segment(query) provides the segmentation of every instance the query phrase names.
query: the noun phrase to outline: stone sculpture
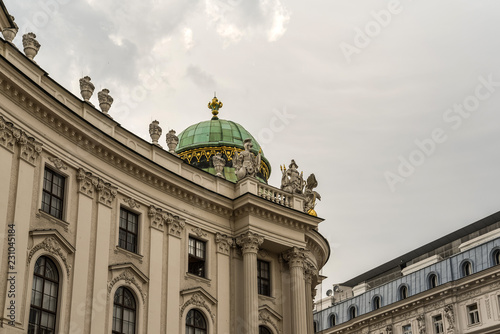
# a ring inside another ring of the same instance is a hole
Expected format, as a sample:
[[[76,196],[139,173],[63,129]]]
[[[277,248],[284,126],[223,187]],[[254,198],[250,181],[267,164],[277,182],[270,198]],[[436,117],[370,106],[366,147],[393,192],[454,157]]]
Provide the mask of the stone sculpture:
[[[298,166],[293,159],[292,159],[288,170],[284,165],[280,166],[281,172],[282,170],[281,189],[290,193],[302,194],[305,183],[303,179],[303,173],[299,173],[297,169]]]
[[[166,136],[166,140],[169,151],[169,153],[176,155],[175,150],[178,144],[179,140],[179,139],[176,135],[176,131],[172,129],[172,130],[169,131]]]
[[[23,35],[23,43],[24,51],[27,57],[31,60],[35,59],[34,58],[37,54],[41,46],[37,40],[36,41],[36,36],[34,33],[30,32],[28,33]]]
[[[15,38],[17,34],[19,29],[18,25],[14,22],[15,18],[12,16],[10,16],[14,24],[14,27],[12,28],[4,28],[2,31],[3,37],[4,35],[5,40],[12,43],[13,39]]]
[[[318,183],[316,179],[314,174],[311,174],[307,179],[307,184],[306,182],[304,193],[305,199],[304,208],[304,212],[314,216],[318,216],[317,215],[314,209],[314,208],[316,204],[316,199],[321,200],[321,198],[320,194],[312,190],[318,186]]]
[[[159,147],[161,147],[161,145],[159,145],[158,140],[160,137],[162,133],[162,129],[159,125],[159,121],[155,120],[149,125],[149,133],[152,140],[153,145],[155,145]]]
[[[95,87],[91,81],[91,79],[89,76],[85,76],[79,80],[81,94],[84,100],[84,101],[89,102],[90,99],[93,94]]]
[[[216,172],[216,176],[224,178],[223,174],[222,173],[224,166],[225,168],[226,160],[222,157],[222,153],[220,152],[219,152],[213,156],[212,159],[213,164]]]
[[[99,107],[100,107],[102,112],[108,116],[108,112],[113,102],[113,98],[109,95],[109,90],[105,88],[98,92]]]
[[[252,147],[253,149],[252,139],[249,138],[244,140],[244,151],[240,152],[237,152],[233,160],[233,166],[235,170],[236,175],[239,181],[247,176],[255,177],[257,173],[260,169],[261,161],[261,149],[256,157],[251,151]]]

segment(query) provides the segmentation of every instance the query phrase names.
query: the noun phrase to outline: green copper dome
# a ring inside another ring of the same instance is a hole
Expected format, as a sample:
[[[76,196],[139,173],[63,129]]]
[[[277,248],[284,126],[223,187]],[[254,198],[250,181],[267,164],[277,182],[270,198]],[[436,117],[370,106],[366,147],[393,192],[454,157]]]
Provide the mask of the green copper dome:
[[[178,135],[179,142],[175,152],[185,161],[214,175],[215,171],[211,159],[215,154],[221,152],[223,157],[226,161],[226,165],[224,174],[226,179],[236,182],[237,180],[234,174],[234,169],[232,166],[232,159],[235,153],[244,150],[243,140],[251,138],[253,146],[252,152],[257,155],[261,148],[259,144],[255,139],[244,127],[237,123],[227,120],[219,119],[215,117],[211,120],[205,121],[190,126]],[[267,183],[270,173],[270,164],[261,152],[262,161],[260,174],[258,172],[258,178]]]

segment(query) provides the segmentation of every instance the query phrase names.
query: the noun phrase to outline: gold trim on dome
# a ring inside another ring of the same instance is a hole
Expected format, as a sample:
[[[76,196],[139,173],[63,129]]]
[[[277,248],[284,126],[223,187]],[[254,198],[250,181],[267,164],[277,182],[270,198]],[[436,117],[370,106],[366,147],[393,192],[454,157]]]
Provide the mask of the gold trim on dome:
[[[232,161],[234,155],[238,152],[244,151],[244,149],[228,146],[222,146],[220,147],[205,147],[193,149],[182,152],[178,154],[181,159],[187,161],[190,165],[194,158],[199,162],[204,157],[209,161],[212,156],[218,153],[224,153],[228,160],[228,161]],[[261,166],[260,170],[266,179],[268,181],[270,173],[268,166],[261,160]]]

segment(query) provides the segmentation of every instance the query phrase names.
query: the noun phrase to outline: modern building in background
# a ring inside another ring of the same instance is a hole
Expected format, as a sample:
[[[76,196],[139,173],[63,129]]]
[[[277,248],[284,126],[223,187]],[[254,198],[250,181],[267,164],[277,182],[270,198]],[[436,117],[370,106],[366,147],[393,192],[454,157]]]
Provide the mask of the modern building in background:
[[[500,333],[500,212],[499,212],[401,256],[352,279],[329,290],[327,297],[315,303],[314,326],[316,332],[332,334],[348,333],[371,334],[439,334],[478,333]]]
[[[0,332],[5,334],[94,333],[132,334],[167,333],[227,334],[231,333],[296,334],[313,333],[313,290],[323,277],[319,273],[330,256],[329,244],[317,231],[321,221],[307,205],[308,197],[299,193],[291,193],[266,184],[272,168],[258,144],[242,125],[216,117],[222,103],[213,99],[206,118],[178,135],[171,131],[166,136],[166,149],[159,121],[149,125],[152,142],[147,142],[120,126],[113,118],[112,98],[108,89],[98,92],[99,110],[89,101],[95,88],[88,76],[80,80],[82,98],[73,95],[51,78],[34,60],[40,47],[35,34],[19,35],[14,21],[0,0],[0,25],[4,38],[0,40],[0,227],[0,308]],[[14,38],[22,38],[24,50],[19,50],[12,42]]]

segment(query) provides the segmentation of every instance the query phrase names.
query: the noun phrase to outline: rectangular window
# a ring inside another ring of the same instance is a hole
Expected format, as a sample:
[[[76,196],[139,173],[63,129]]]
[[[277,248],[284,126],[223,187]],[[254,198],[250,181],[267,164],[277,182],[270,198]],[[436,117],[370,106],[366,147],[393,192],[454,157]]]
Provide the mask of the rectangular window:
[[[134,253],[137,253],[138,237],[138,215],[125,209],[121,208],[120,209],[119,237],[119,247]]]
[[[438,315],[434,317],[433,318],[433,322],[434,332],[435,334],[439,334],[444,333],[442,315]]]
[[[270,287],[270,263],[265,261],[259,260],[257,261],[258,273],[258,293],[262,295],[269,296],[271,296]]]
[[[45,167],[43,184],[42,203],[41,210],[59,219],[62,219],[63,211],[64,192],[65,184],[65,179],[62,175],[58,174],[50,169]]]
[[[402,327],[403,331],[403,334],[412,334],[411,325],[406,325]]]
[[[201,277],[205,277],[206,248],[206,243],[203,241],[189,237],[188,264],[188,272]]]
[[[476,303],[467,306],[467,311],[468,315],[469,325],[472,325],[480,322],[479,317],[479,313],[478,306]]]

